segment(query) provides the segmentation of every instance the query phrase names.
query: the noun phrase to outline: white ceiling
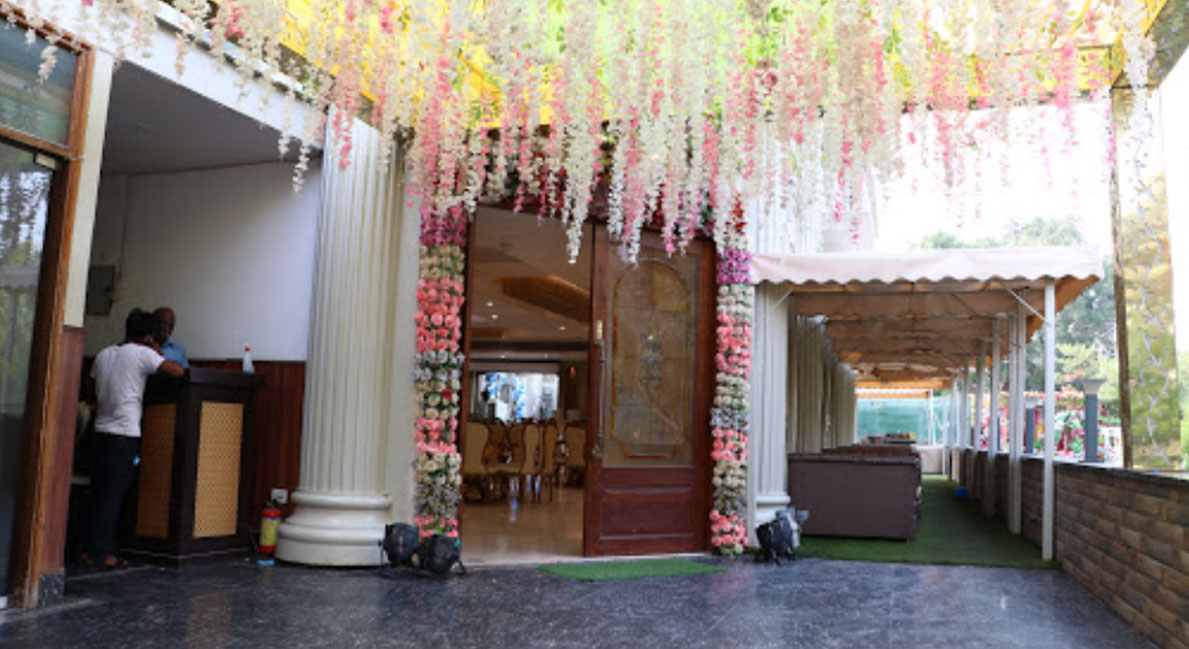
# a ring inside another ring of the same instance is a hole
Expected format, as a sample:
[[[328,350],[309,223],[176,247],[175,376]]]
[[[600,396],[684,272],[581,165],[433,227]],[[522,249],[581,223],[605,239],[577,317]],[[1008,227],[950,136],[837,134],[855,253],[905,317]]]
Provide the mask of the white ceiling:
[[[253,119],[201,96],[180,85],[127,61],[118,67],[113,77],[102,172],[137,174],[171,172],[281,161],[278,151],[279,132]],[[285,161],[296,161],[296,146],[291,146]]]
[[[564,316],[504,295],[499,280],[508,277],[556,276],[584,290],[589,290],[591,263],[589,225],[586,230],[578,259],[571,264],[566,253],[566,239],[563,226],[558,221],[481,206],[478,211],[473,229],[474,246],[472,250],[473,280],[471,325],[480,333],[501,330],[498,335],[481,335],[472,338],[472,342],[483,341],[570,343],[586,343],[590,323]]]

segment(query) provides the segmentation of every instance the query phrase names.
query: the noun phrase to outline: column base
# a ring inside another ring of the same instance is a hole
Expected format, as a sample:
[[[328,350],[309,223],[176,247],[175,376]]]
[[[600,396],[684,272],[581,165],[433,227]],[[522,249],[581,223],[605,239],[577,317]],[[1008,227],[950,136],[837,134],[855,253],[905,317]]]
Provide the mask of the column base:
[[[779,492],[774,492],[770,493],[762,493],[756,495],[755,525],[757,526],[773,520],[777,511],[785,509],[790,505],[791,499],[787,493]]]
[[[362,494],[315,492],[298,490],[291,495],[296,511],[279,526],[276,556],[283,561],[316,566],[373,566],[382,564],[384,559],[380,545],[390,505],[388,497],[376,494]]]

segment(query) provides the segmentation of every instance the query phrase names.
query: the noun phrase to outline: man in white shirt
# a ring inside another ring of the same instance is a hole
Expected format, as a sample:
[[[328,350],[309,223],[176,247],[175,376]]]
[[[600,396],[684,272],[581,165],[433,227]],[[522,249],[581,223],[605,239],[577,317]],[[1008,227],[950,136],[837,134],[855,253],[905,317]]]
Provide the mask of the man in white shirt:
[[[159,371],[174,377],[182,377],[185,370],[177,363],[163,358],[155,341],[162,329],[162,322],[152,314],[135,308],[125,320],[125,342],[105,348],[96,356],[91,373],[95,381],[97,401],[91,482],[92,503],[83,556],[84,563],[99,561],[106,567],[114,567],[119,563],[113,552],[117,521],[124,498],[135,477],[140,438],[143,397],[147,377]]]

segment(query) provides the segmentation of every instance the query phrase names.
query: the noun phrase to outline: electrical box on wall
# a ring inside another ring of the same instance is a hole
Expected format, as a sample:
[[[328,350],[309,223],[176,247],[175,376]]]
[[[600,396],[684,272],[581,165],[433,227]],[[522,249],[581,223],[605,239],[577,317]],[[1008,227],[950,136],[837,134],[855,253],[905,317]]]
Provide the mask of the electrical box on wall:
[[[116,269],[114,265],[95,265],[90,267],[87,280],[87,288],[85,304],[85,315],[107,316],[111,314],[115,284]]]

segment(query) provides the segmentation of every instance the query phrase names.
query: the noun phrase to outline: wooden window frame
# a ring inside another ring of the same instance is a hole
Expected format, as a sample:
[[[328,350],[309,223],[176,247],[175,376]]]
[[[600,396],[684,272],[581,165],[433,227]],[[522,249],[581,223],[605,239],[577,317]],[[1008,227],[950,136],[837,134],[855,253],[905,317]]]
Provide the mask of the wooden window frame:
[[[77,55],[66,146],[0,124],[0,139],[52,157],[59,163],[52,180],[37,291],[24,423],[25,463],[13,519],[10,582],[0,586],[7,589],[11,606],[34,607],[56,598],[40,596],[43,577],[52,574],[64,579],[64,549],[73,453],[74,429],[82,348],[82,328],[64,328],[65,306],[75,211],[78,197],[94,60],[94,47],[46,23],[34,29],[42,37],[57,36],[56,46]],[[30,27],[27,16],[18,10],[15,25],[23,30]]]

